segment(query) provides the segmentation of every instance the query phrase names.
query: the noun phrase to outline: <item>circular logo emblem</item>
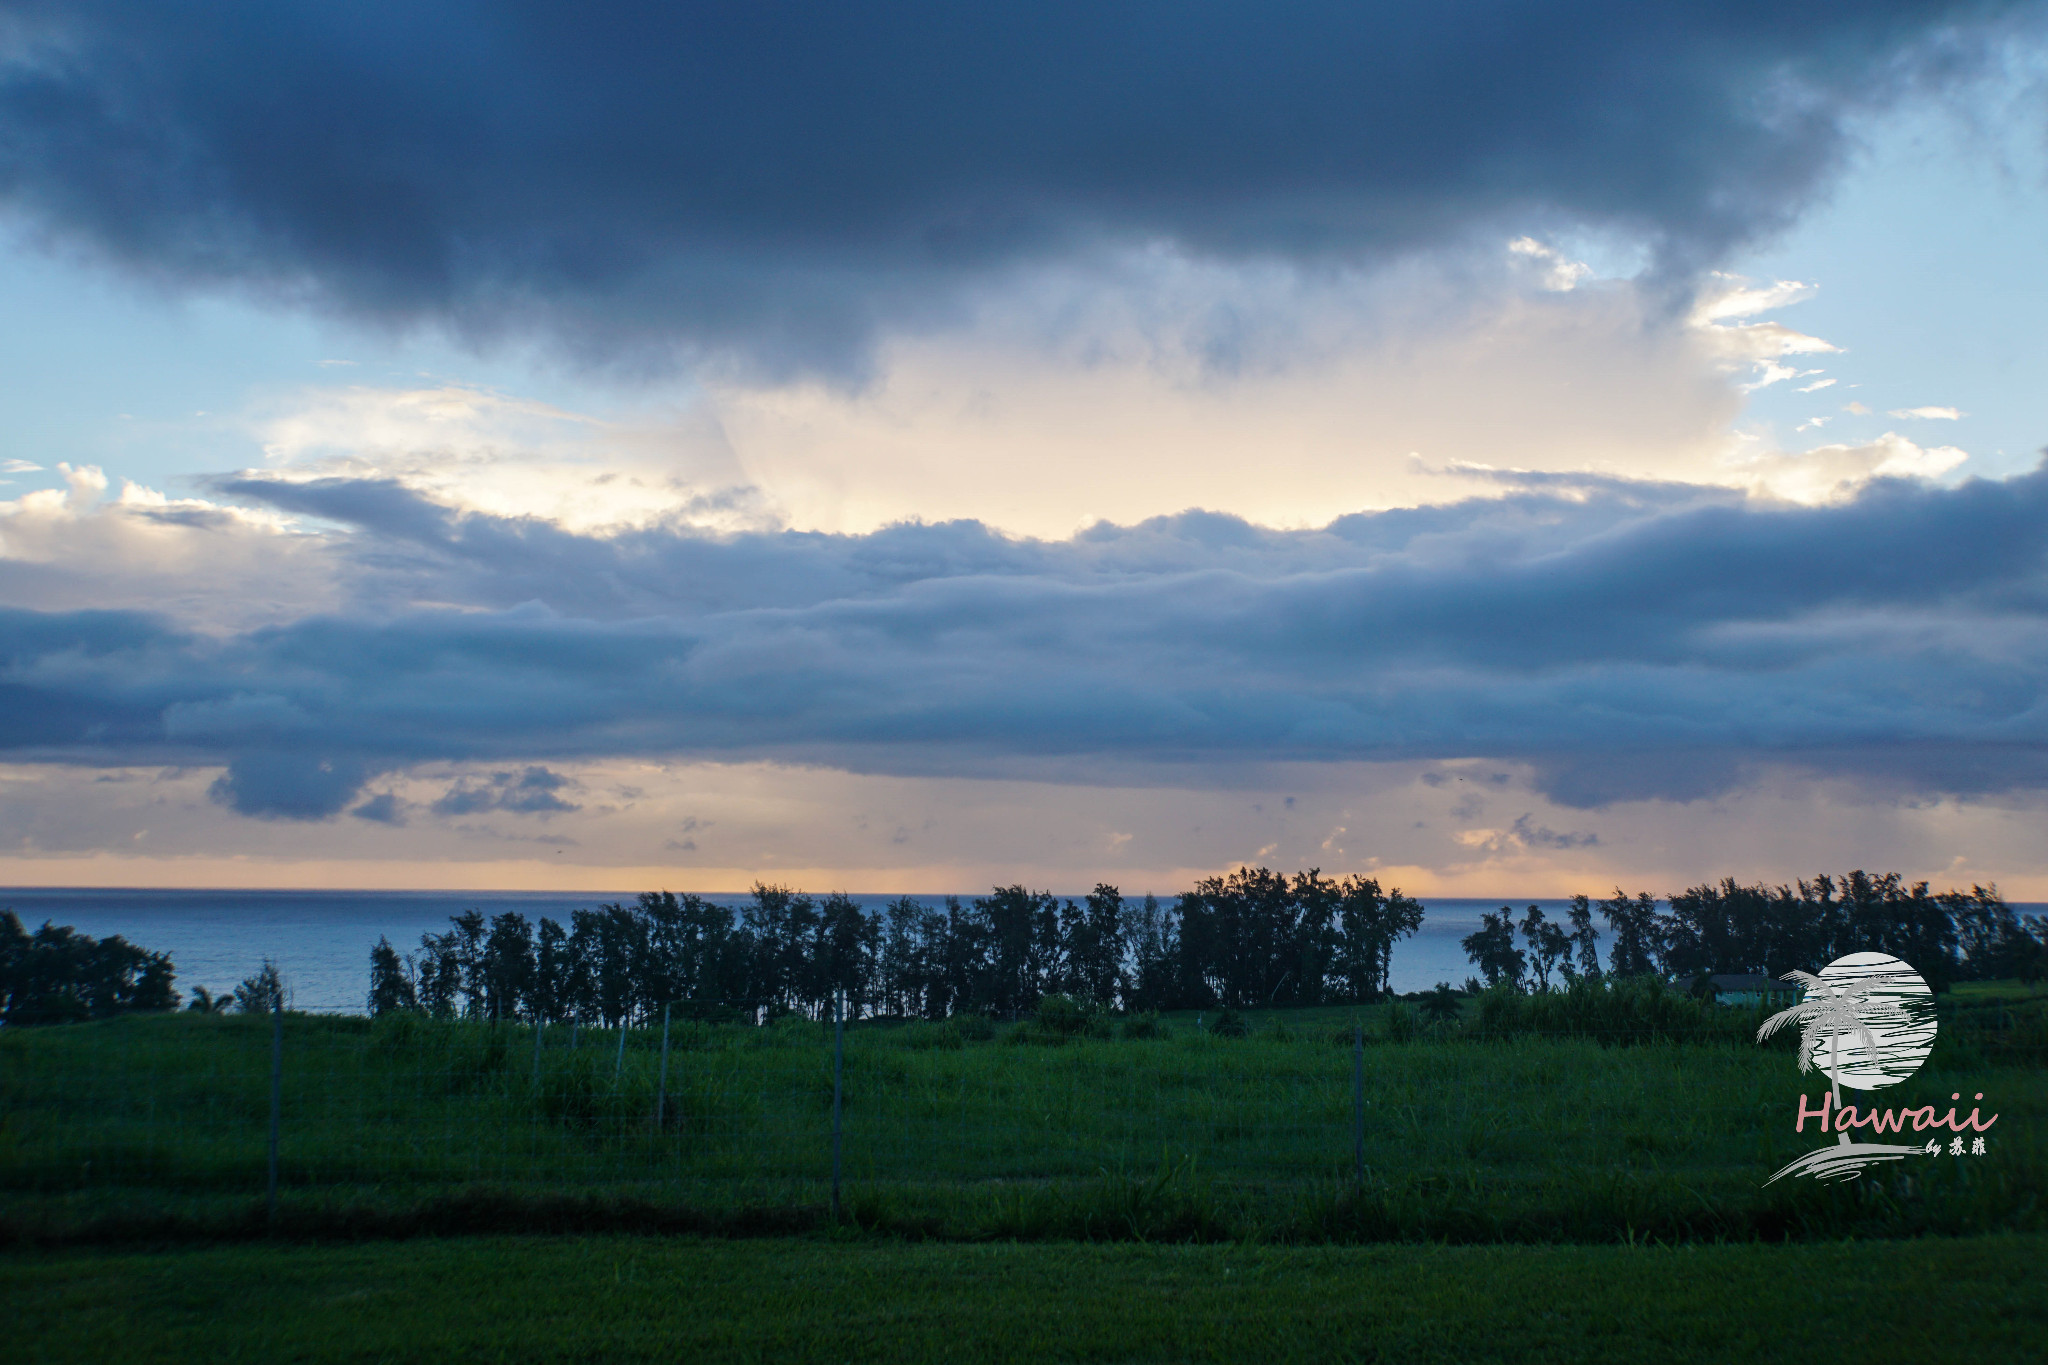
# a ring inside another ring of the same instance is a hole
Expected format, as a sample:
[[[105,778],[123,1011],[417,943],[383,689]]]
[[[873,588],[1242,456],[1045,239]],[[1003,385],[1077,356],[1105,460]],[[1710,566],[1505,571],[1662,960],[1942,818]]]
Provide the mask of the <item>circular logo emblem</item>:
[[[1920,975],[1902,960],[1876,951],[1845,955],[1828,964],[1818,976],[1801,971],[1786,974],[1806,989],[1801,1002],[1771,1022],[1798,1025],[1801,1033],[1800,1070],[1819,1069],[1841,1086],[1862,1090],[1878,1090],[1909,1078],[1931,1053],[1937,1029],[1932,994]]]

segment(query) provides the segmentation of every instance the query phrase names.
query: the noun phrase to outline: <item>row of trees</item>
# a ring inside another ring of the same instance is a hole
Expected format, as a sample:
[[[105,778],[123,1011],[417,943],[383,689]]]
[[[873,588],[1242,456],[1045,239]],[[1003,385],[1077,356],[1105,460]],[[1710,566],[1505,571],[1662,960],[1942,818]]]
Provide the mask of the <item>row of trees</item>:
[[[12,910],[0,910],[0,1025],[13,1026],[79,1022],[135,1011],[177,1010],[182,996],[174,988],[174,967],[169,955],[144,949],[115,934],[99,939],[47,921],[31,934]],[[240,1012],[266,1013],[288,1002],[289,991],[275,965],[266,958],[259,969],[232,992],[215,997],[205,986],[196,987],[187,1009],[203,1013]]]
[[[1909,963],[1938,991],[1958,979],[2017,978],[2034,982],[2048,974],[2048,918],[2017,915],[1992,885],[1930,894],[1927,883],[1857,870],[1837,879],[1825,874],[1789,886],[1739,885],[1732,877],[1672,894],[1665,909],[1646,891],[1631,897],[1621,891],[1598,903],[1576,895],[1564,922],[1550,921],[1537,906],[1529,906],[1518,926],[1509,907],[1482,916],[1482,928],[1460,941],[1487,984],[1541,991],[1602,972],[1594,914],[1602,916],[1612,940],[1604,970],[1610,976],[1656,975],[1681,981],[1718,973],[1762,973],[1775,978],[1792,969],[1815,971],[1837,957],[1857,951],[1884,951]]]
[[[66,1022],[100,1018],[132,1010],[163,1010],[176,1008],[172,963],[166,955],[147,951],[116,935],[99,939],[47,922],[31,934],[12,910],[0,911],[0,1021],[9,1026]]]
[[[474,910],[452,918],[448,931],[423,935],[417,954],[403,955],[384,939],[371,952],[370,1011],[418,1010],[437,1015],[617,1023],[649,1018],[668,1006],[699,1013],[824,1015],[841,998],[851,1014],[935,1018],[968,1011],[1014,1017],[1052,994],[1107,1008],[1168,1009],[1364,1001],[1386,990],[1393,945],[1422,924],[1421,904],[1368,878],[1325,879],[1314,869],[1291,876],[1250,868],[1203,881],[1172,904],[1130,900],[1106,883],[1078,901],[1011,885],[986,897],[931,905],[904,896],[873,915],[843,894],[818,899],[786,888],[758,885],[740,911],[667,891],[573,913],[568,925],[509,912],[488,918]]]

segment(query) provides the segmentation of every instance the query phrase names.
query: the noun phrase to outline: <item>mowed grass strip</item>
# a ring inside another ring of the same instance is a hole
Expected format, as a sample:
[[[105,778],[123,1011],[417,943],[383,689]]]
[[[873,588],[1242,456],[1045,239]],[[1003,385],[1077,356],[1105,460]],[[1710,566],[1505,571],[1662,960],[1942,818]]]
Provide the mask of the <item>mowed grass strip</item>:
[[[1680,1361],[1809,1362],[1827,1359],[2037,1361],[2048,1353],[2048,1302],[2038,1280],[2048,1236],[1996,1235],[1883,1243],[1653,1247],[1379,1247],[943,1245],[815,1240],[715,1241],[637,1238],[427,1240],[348,1247],[254,1246],[143,1254],[84,1254],[0,1260],[0,1298],[10,1315],[9,1358],[27,1361],[733,1360],[1042,1361]]]

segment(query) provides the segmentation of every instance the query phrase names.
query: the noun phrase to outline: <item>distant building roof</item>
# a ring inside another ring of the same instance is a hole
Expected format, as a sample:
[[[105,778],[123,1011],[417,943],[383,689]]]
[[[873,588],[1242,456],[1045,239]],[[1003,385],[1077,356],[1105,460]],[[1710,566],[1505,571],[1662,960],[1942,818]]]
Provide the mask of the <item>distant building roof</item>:
[[[1708,978],[1716,992],[1727,993],[1755,992],[1760,993],[1795,993],[1801,988],[1795,983],[1783,981],[1761,973],[1740,974],[1713,974]]]

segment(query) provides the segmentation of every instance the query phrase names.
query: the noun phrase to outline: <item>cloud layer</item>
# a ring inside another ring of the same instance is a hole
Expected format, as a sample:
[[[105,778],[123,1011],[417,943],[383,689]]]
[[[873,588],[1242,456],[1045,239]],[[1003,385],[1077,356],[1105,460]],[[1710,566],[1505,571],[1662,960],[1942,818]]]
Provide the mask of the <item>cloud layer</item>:
[[[1645,243],[1678,276],[1789,220],[1841,157],[1844,120],[1928,78],[1953,76],[2031,4],[1450,3],[1419,7],[1287,0],[1255,7],[1142,0],[973,8],[915,0],[859,5],[454,3],[434,6],[229,0],[172,9],[130,0],[8,1],[0,15],[0,196],[43,231],[174,282],[243,284],[386,321],[440,320],[476,335],[533,329],[594,360],[720,352],[778,371],[857,368],[874,330],[946,317],[976,288],[1015,269],[1153,241],[1219,259],[1347,263],[1456,242],[1475,230],[1593,227]]]
[[[444,798],[468,809],[568,810],[548,762],[623,756],[786,760],[866,771],[1107,781],[1280,762],[1495,757],[1531,764],[1539,789],[1565,805],[1716,795],[1768,764],[1885,781],[1918,792],[1984,792],[2048,785],[2047,469],[1945,489],[1881,480],[1847,503],[1797,508],[1696,487],[1548,476],[1496,499],[1343,517],[1317,530],[1281,531],[1198,512],[1051,541],[1008,539],[972,522],[898,525],[867,535],[645,528],[604,535],[445,507],[387,480],[239,478],[220,493],[348,528],[319,541],[338,595],[334,608],[238,629],[132,609],[0,612],[0,748],[19,758],[226,765],[213,796],[244,814],[316,819],[347,809],[373,776],[436,760],[496,764],[504,770]],[[182,534],[308,551],[251,519],[181,523]],[[100,512],[163,533],[126,500]],[[1523,842],[1570,837],[1531,828]]]

